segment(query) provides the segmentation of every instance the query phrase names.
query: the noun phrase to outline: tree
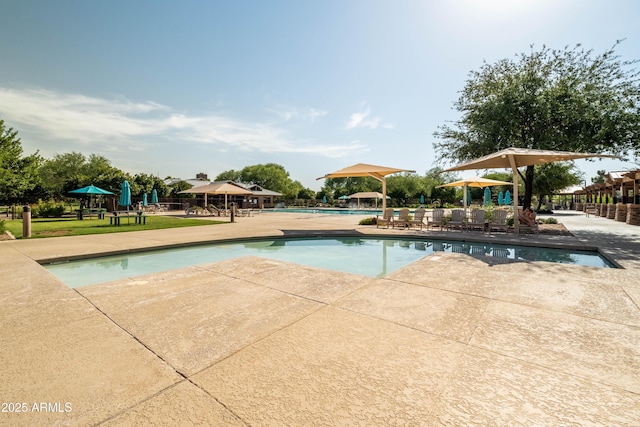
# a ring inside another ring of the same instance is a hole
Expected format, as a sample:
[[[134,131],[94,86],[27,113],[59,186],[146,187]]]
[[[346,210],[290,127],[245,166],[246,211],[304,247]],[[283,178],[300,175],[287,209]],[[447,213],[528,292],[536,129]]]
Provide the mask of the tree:
[[[555,191],[565,188],[572,185],[577,185],[580,181],[580,177],[575,171],[575,165],[570,162],[558,162],[556,163],[550,163],[536,166],[533,185],[533,191],[538,197],[538,204],[536,210],[540,210],[542,204],[546,196],[551,197]]]
[[[25,199],[25,194],[35,188],[39,184],[38,168],[42,160],[38,153],[29,156],[23,157],[23,151],[21,141],[17,136],[18,133],[11,128],[6,128],[3,120],[0,120],[0,202],[5,203],[13,203],[31,201]]]
[[[591,180],[592,184],[600,183],[604,183],[605,181],[606,170],[599,170],[595,173],[597,174],[596,177],[592,177]]]
[[[585,51],[579,47],[553,50],[543,46],[542,50],[516,55],[515,60],[503,59],[494,64],[483,64],[479,71],[472,72],[455,106],[462,116],[453,126],[443,125],[434,135],[441,140],[434,145],[442,160],[466,161],[510,147],[586,152],[601,152],[622,155],[640,152],[640,99],[639,72],[630,67],[638,61],[622,61],[614,53],[619,40],[612,48],[595,57],[592,50]],[[529,165],[523,177],[525,185],[524,205],[530,205],[533,187],[534,167]]]
[[[228,181],[241,182],[241,175],[240,171],[230,170],[221,173],[216,177],[214,181]]]

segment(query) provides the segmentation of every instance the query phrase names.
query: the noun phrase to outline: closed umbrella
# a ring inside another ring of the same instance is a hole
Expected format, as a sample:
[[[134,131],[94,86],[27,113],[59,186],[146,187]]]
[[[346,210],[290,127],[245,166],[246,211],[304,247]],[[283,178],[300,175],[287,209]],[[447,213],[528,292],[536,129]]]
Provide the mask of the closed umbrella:
[[[148,200],[147,193],[144,193],[143,196],[143,206],[146,207],[148,206]]]
[[[128,211],[131,204],[131,195],[130,186],[127,180],[126,180],[122,183],[121,188],[121,194],[119,200],[119,206],[123,206],[127,208],[127,212]]]
[[[504,195],[502,191],[500,191],[498,195],[498,205],[503,205],[504,203]]]
[[[157,190],[155,189],[152,190],[151,203],[153,204],[157,204],[159,203],[158,199]]]
[[[327,203],[327,199],[326,196],[323,196],[322,201],[323,204],[326,204]]]
[[[491,196],[492,198],[491,192],[489,187],[485,187],[484,192],[484,206],[488,206],[492,204],[492,201]]]
[[[504,203],[506,205],[510,205],[511,203],[511,194],[509,190],[507,190],[505,194],[505,198]]]
[[[424,204],[425,202],[424,195],[421,194],[420,199],[420,204]]]

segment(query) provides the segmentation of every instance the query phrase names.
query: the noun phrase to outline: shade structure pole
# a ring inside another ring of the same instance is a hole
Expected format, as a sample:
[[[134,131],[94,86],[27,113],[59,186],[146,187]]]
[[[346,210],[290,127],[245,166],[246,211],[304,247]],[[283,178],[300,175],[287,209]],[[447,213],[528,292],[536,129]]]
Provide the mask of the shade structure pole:
[[[516,165],[515,160],[513,155],[508,155],[509,161],[512,169],[513,177],[513,190],[514,198],[513,196],[514,212],[514,233],[519,235],[519,223],[518,200],[518,170]]]
[[[466,182],[463,187],[463,202],[464,214],[466,218],[467,212],[467,202],[468,204],[467,197],[467,193],[468,185]]]
[[[387,191],[386,184],[386,180],[384,177],[381,179],[382,183],[382,192],[383,196],[382,203],[382,209],[383,211],[386,210],[386,189]]]

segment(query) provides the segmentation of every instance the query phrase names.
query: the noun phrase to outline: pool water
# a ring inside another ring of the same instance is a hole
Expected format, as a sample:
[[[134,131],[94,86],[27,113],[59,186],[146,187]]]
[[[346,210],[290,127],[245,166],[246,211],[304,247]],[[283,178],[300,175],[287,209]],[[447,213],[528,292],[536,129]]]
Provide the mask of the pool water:
[[[431,253],[441,251],[533,261],[545,261],[608,268],[615,267],[597,253],[569,251],[557,249],[508,246],[482,243],[450,242],[435,240],[420,240],[346,237],[342,238],[306,238],[261,240],[193,246],[103,257],[43,265],[52,273],[69,286],[74,288],[153,273],[251,255],[316,267],[373,277],[382,277]]]
[[[382,215],[382,209],[359,209],[337,208],[273,208],[262,210],[266,213],[270,212],[283,213],[300,213],[313,214],[344,215]]]

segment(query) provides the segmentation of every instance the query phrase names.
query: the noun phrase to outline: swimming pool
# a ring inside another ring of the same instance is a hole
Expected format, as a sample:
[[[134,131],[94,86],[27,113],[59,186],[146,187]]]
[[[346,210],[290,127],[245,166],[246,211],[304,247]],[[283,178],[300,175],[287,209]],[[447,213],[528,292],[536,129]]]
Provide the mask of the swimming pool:
[[[615,267],[598,253],[480,243],[435,240],[344,237],[321,238],[284,238],[222,243],[158,250],[49,264],[43,266],[69,286],[74,288],[153,273],[251,255],[316,267],[374,277],[382,277],[429,254],[440,251],[454,252],[480,256],[486,256],[533,261],[546,261],[606,268]]]
[[[263,210],[262,212],[291,213],[325,214],[336,215],[334,214],[343,215],[368,215],[373,216],[378,215],[382,215],[382,209],[359,209],[337,208],[272,208]]]

